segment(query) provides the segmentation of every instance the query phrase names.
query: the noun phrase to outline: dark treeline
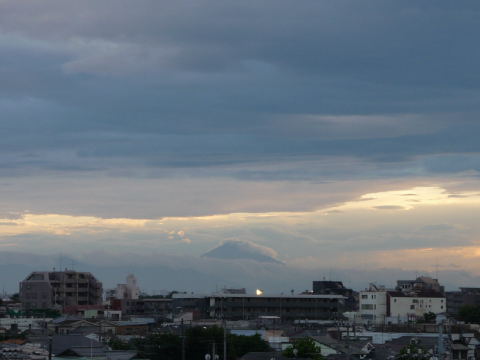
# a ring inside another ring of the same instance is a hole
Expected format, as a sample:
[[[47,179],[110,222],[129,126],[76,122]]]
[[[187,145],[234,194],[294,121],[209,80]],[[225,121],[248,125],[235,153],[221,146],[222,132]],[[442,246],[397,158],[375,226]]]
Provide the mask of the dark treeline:
[[[204,359],[205,354],[212,354],[214,346],[218,355],[223,358],[224,347],[223,349],[224,338],[223,329],[218,327],[193,327],[185,330],[184,338],[180,335],[169,333],[151,335],[143,339],[135,339],[127,343],[121,341],[117,339],[112,339],[109,345],[116,350],[137,350],[139,358],[145,358],[153,360],[177,360],[182,359],[182,342],[184,342],[185,358],[187,360]],[[243,336],[227,334],[227,360],[234,360],[244,355],[245,353],[254,351],[261,352],[271,350],[268,344],[259,335],[249,336]]]

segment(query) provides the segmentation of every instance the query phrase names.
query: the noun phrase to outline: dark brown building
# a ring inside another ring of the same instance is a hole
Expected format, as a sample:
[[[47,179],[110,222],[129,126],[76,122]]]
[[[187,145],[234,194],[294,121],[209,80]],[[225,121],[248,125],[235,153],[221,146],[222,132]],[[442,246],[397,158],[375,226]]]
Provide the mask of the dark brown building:
[[[206,319],[247,320],[253,320],[265,317],[278,317],[279,320],[289,322],[294,320],[315,319],[338,319],[341,315],[341,311],[344,306],[345,297],[340,295],[260,295],[260,296],[244,294],[217,294],[207,295],[185,294],[173,294],[172,310],[180,312],[193,312],[198,314],[200,318]]]
[[[32,272],[24,281],[20,282],[20,290],[19,292],[20,300],[24,309],[62,309],[66,307],[80,305],[96,305],[102,303],[102,284],[90,272],[78,272],[71,270],[63,271],[39,272]]]

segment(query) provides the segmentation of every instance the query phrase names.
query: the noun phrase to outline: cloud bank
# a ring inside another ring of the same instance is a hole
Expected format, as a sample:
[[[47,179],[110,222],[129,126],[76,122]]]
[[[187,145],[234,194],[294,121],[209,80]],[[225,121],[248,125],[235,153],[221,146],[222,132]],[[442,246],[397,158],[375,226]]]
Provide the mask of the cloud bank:
[[[227,239],[238,239],[247,247],[275,249],[278,261],[305,269],[324,267],[375,269],[389,266],[430,271],[436,262],[443,271],[465,271],[474,276],[480,272],[475,262],[480,232],[474,215],[479,209],[480,133],[479,23],[480,5],[477,1],[405,1],[307,0],[300,3],[282,0],[173,2],[160,0],[67,2],[55,0],[0,1],[0,209],[0,251],[49,253],[59,251],[82,257],[86,249],[107,249],[105,257],[129,254],[139,256],[138,261],[149,254],[198,257]]]

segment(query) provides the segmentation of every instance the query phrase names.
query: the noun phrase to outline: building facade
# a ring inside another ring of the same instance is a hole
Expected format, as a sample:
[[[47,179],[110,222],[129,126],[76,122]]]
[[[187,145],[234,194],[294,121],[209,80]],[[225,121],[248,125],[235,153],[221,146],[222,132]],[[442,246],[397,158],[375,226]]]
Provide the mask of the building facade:
[[[416,321],[428,313],[440,314],[447,312],[447,305],[445,296],[439,294],[423,295],[416,295],[412,292],[410,296],[400,291],[393,291],[371,285],[369,289],[360,292],[359,299],[359,316],[362,322],[368,324],[377,324],[375,325],[394,323],[405,323],[411,321]]]
[[[320,281],[313,281],[312,286],[313,294],[318,295],[341,295],[345,297],[345,306],[344,310],[351,311],[357,309],[357,297],[358,293],[349,288],[345,287],[342,281],[332,281],[322,280]]]
[[[64,271],[38,272],[33,272],[20,283],[19,295],[23,309],[62,309],[65,307],[81,305],[98,305],[102,303],[102,283],[95,278],[90,272],[78,272],[71,270]]]
[[[126,279],[126,284],[117,284],[115,291],[115,295],[114,295],[116,299],[123,299],[134,300],[139,299],[140,293],[140,289],[137,283],[136,277],[132,274],[129,274]]]
[[[404,321],[415,320],[422,317],[428,313],[440,314],[447,312],[446,303],[446,298],[443,296],[409,296],[399,292],[388,292],[387,295],[388,299],[387,300],[388,307],[387,312],[387,316],[391,318],[397,318]]]
[[[276,317],[281,321],[291,321],[301,319],[338,319],[344,306],[345,297],[340,295],[268,295],[228,294],[196,295],[191,294],[173,294],[172,309],[178,309],[184,312],[196,312],[200,318],[235,320],[253,320],[268,316]]]
[[[405,294],[410,295],[425,295],[429,294],[438,295],[444,295],[444,287],[440,285],[437,279],[425,276],[421,276],[413,280],[398,280],[396,290]]]
[[[458,291],[452,291],[446,292],[447,306],[448,314],[456,317],[459,313],[460,308],[466,305],[480,305],[480,288],[467,287],[463,287]]]
[[[385,322],[388,313],[387,298],[387,291],[383,288],[378,287],[371,285],[369,289],[360,292],[359,297],[359,311],[361,320],[366,323],[381,324]]]

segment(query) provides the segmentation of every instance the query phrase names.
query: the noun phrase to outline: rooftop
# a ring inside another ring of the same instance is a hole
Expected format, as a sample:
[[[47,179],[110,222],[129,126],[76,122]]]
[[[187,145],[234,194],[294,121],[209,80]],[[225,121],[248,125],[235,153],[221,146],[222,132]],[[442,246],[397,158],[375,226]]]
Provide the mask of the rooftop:
[[[211,294],[173,294],[171,298],[178,299],[201,298],[274,298],[297,299],[345,299],[345,297],[341,295],[332,294],[318,295],[309,295],[301,294],[297,295],[285,294],[271,294],[269,295],[265,294],[261,295],[249,294],[232,294],[216,293]]]

